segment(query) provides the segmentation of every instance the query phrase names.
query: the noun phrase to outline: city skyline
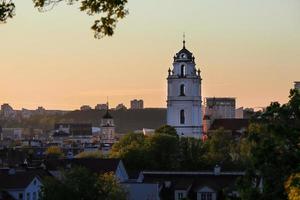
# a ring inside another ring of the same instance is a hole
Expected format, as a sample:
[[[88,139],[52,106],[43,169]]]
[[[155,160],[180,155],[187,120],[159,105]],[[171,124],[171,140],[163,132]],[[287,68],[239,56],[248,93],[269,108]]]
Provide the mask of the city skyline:
[[[16,17],[1,26],[0,42],[3,47],[1,51],[1,80],[0,103],[8,103],[15,109],[27,108],[32,109],[42,106],[48,109],[74,110],[85,104],[93,106],[105,102],[108,95],[113,108],[120,102],[128,106],[131,99],[144,99],[146,107],[166,107],[166,81],[168,68],[172,66],[173,55],[182,48],[182,33],[186,32],[187,48],[195,54],[197,67],[201,69],[203,81],[203,97],[237,97],[237,106],[252,107],[268,106],[271,101],[287,102],[289,89],[293,88],[293,82],[300,79],[300,26],[299,15],[300,2],[295,0],[282,1],[274,0],[245,2],[227,1],[191,1],[185,6],[178,0],[161,2],[157,0],[143,3],[133,0],[128,4],[129,15],[119,23],[114,36],[97,40],[93,38],[92,32],[89,28],[93,19],[80,13],[75,6],[71,7],[61,3],[48,13],[38,13],[29,2],[16,2],[17,8]],[[171,12],[165,13],[165,8]]]

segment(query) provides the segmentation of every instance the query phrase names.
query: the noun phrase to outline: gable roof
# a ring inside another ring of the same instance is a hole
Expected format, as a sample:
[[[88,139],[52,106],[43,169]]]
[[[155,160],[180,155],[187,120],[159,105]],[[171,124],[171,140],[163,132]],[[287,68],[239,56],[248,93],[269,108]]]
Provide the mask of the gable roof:
[[[249,126],[250,122],[250,120],[248,119],[215,119],[212,124],[209,130],[216,130],[222,128],[224,128],[226,130],[230,130],[235,131],[240,130]]]
[[[0,174],[0,188],[5,189],[24,189],[36,178],[40,179],[39,178],[36,174],[35,172],[30,171],[17,171],[13,174],[10,174],[6,171],[1,171]]]
[[[215,175],[214,172],[208,172],[204,171],[202,172],[143,172],[144,178],[144,183],[158,183],[162,184],[167,181],[171,182],[171,187],[175,190],[187,190],[191,187],[190,191],[197,191],[204,187],[208,187],[216,191],[220,191],[226,188],[230,189],[234,189],[237,178],[244,176],[244,172],[222,172],[218,175]]]

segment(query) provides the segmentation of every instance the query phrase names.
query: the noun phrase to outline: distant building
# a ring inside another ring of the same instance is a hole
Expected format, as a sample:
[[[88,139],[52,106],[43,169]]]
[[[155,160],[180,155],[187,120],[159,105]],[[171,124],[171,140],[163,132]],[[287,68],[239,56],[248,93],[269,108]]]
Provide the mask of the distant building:
[[[144,107],[144,102],[141,98],[140,100],[135,99],[131,101],[130,104],[130,106],[131,104],[130,109],[143,109]]]
[[[95,106],[95,110],[107,110],[108,109],[108,105],[106,104],[98,104]]]
[[[25,119],[26,119],[30,118],[33,114],[33,111],[31,110],[27,110],[29,109],[22,108],[21,112],[20,110],[21,114],[21,117]]]
[[[13,108],[7,103],[3,104],[1,106],[1,115],[5,118],[9,118],[14,116],[15,114],[15,112]]]
[[[105,114],[102,118],[101,123],[101,143],[104,144],[111,144],[115,143],[115,129],[114,120],[110,113],[109,112],[108,108]]]
[[[23,129],[21,128],[2,128],[2,131],[0,139],[3,140],[9,139],[12,140],[20,140],[24,138],[23,131]]]
[[[299,90],[300,92],[300,81],[295,81],[294,84],[294,88]]]
[[[35,110],[35,112],[36,114],[41,115],[45,114],[46,113],[46,109],[41,106],[39,107]]]
[[[243,119],[244,117],[244,108],[242,107],[238,108],[235,110],[235,118],[239,119]]]
[[[118,110],[126,110],[127,108],[124,104],[120,103],[122,104],[118,104],[115,109]]]
[[[92,135],[92,124],[88,123],[56,123],[54,129],[55,127],[55,133],[56,131],[57,135],[62,134],[68,134],[74,136],[83,136]]]
[[[229,98],[211,97],[206,97],[205,100],[204,104],[205,106],[205,115],[207,115],[211,117],[211,119],[230,119],[235,118],[236,106],[236,99],[234,98]]]
[[[88,105],[84,105],[80,107],[80,110],[83,111],[92,110],[92,108]]]

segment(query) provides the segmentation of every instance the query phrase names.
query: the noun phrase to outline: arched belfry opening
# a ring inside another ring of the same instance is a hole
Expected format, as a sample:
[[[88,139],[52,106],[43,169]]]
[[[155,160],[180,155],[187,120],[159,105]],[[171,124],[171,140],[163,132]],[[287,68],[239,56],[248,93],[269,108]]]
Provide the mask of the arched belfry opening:
[[[181,65],[181,75],[180,73],[181,77],[185,77],[186,75],[186,66],[185,65]]]

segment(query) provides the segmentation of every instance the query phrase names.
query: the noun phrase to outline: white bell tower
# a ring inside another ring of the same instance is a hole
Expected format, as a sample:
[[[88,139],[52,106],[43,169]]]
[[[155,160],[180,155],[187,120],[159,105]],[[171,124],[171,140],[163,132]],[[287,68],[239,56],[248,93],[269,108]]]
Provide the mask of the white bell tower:
[[[195,58],[192,53],[185,48],[185,40],[183,40],[183,48],[174,56],[173,69],[169,69],[167,78],[168,84],[167,109],[167,124],[173,127],[177,130],[177,135],[184,137],[191,137],[200,138],[202,133],[202,111],[201,86],[201,82],[200,69],[196,70]]]

